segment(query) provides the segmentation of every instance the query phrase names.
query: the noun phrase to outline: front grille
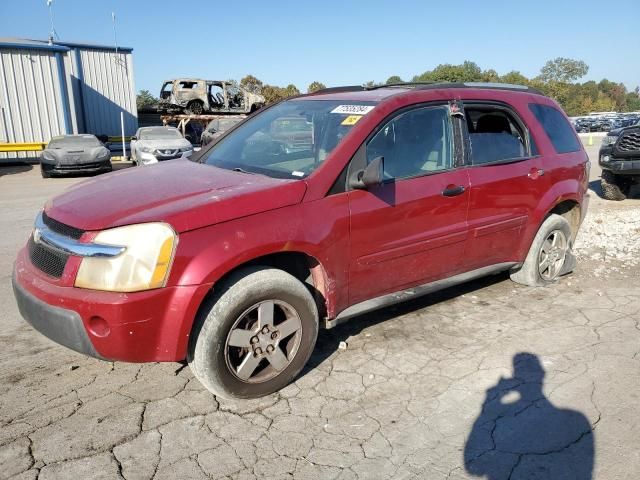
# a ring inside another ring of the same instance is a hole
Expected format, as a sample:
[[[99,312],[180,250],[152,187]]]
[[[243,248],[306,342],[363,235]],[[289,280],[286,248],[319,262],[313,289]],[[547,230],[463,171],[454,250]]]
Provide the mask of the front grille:
[[[53,250],[44,245],[35,243],[32,236],[30,237],[28,243],[28,250],[31,262],[35,266],[46,274],[59,279],[62,275],[68,259],[68,255],[63,254]]]
[[[95,162],[91,163],[81,163],[63,164],[59,164],[56,166],[56,170],[67,170],[71,171],[76,170],[93,169],[97,169],[103,167],[104,163],[102,162]]]
[[[640,151],[640,128],[635,129],[624,131],[621,137],[618,141],[616,145],[616,149],[621,152],[631,152]]]
[[[46,212],[42,212],[42,217],[44,224],[56,233],[75,239],[80,239],[83,234],[84,234],[84,230],[79,229],[62,223],[52,218],[47,216]]]

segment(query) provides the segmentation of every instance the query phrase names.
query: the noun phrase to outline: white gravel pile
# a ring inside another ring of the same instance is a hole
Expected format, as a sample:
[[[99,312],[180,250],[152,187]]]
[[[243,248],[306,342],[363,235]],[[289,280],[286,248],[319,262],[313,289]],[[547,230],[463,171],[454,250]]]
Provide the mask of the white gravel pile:
[[[619,204],[595,199],[582,225],[574,247],[574,251],[579,259],[598,261],[600,265],[593,265],[597,276],[612,271],[618,271],[622,268],[640,265],[640,204]]]

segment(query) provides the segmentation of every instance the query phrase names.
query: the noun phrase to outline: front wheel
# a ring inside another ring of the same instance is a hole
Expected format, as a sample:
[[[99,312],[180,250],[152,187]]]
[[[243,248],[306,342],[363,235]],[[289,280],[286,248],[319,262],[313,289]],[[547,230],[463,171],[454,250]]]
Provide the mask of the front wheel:
[[[202,308],[192,332],[188,358],[189,364],[194,374],[209,391],[224,398],[255,398],[273,393],[289,384],[298,374],[306,363],[314,348],[318,332],[318,310],[312,295],[302,282],[282,270],[264,267],[252,267],[235,272],[220,287],[214,287],[214,295]]]
[[[562,275],[569,272],[573,267],[576,260],[571,252],[571,228],[566,219],[556,214],[551,214],[545,220],[540,227],[533,241],[523,265],[516,271],[511,271],[511,278],[514,282],[530,286],[543,286],[555,281]]]

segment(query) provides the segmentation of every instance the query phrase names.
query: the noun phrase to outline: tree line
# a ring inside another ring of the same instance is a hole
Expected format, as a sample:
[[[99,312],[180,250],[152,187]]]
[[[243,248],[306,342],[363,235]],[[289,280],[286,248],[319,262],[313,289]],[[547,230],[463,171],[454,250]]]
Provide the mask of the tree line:
[[[617,83],[609,80],[577,82],[588,73],[589,68],[587,64],[580,60],[559,57],[545,63],[536,77],[528,78],[518,71],[511,71],[503,75],[498,74],[494,69],[482,70],[475,62],[466,61],[459,65],[441,64],[432,69],[412,77],[409,82],[493,82],[526,85],[537,89],[546,95],[557,100],[569,116],[585,115],[593,111],[615,111],[619,112],[640,111],[640,87],[629,92],[623,83]],[[302,93],[295,85],[291,84],[284,87],[266,84],[252,75],[247,75],[238,83],[241,88],[263,95],[268,104]],[[157,105],[157,99],[145,89],[138,94],[138,108]],[[369,81],[362,85],[369,87],[405,83],[401,76],[393,75],[384,82]],[[327,87],[319,81],[315,81],[307,86],[307,93],[312,93]]]

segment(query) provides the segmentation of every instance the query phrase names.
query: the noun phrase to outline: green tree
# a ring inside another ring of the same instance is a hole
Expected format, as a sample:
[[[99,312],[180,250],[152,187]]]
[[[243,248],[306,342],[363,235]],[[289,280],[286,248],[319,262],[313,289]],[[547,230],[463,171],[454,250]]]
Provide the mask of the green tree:
[[[136,97],[136,103],[137,109],[147,108],[152,107],[156,107],[158,104],[158,98],[154,97],[148,90],[140,90]]]
[[[500,77],[500,82],[518,85],[526,85],[529,83],[529,79],[522,74],[518,71],[511,71]]]
[[[244,77],[240,80],[240,87],[253,93],[260,94],[263,88],[263,82],[258,79],[254,76],[249,74]]]
[[[313,93],[315,92],[326,88],[325,84],[322,83],[317,81],[315,81],[310,84],[309,85],[307,89],[307,93]]]
[[[436,67],[432,70],[413,77],[413,81],[418,82],[473,82],[482,81],[482,71],[476,63],[470,61],[466,61],[461,65],[441,64]]]
[[[629,111],[640,111],[640,96],[638,92],[638,88],[636,88],[636,91],[627,93],[626,99],[628,112]]]
[[[301,92],[299,90],[295,85],[291,84],[290,84],[285,87],[284,92],[287,98],[288,97],[300,95]]]
[[[396,75],[393,75],[388,78],[385,83],[387,85],[392,84],[396,84],[403,83],[403,81],[401,77]]]
[[[565,83],[572,82],[584,76],[588,73],[589,67],[584,61],[571,59],[569,58],[558,57],[554,59],[547,61],[541,70],[540,79],[544,82],[556,82]]]
[[[484,71],[481,73],[481,81],[486,82],[498,82],[500,81],[500,77],[498,73],[493,69],[489,69]]]

